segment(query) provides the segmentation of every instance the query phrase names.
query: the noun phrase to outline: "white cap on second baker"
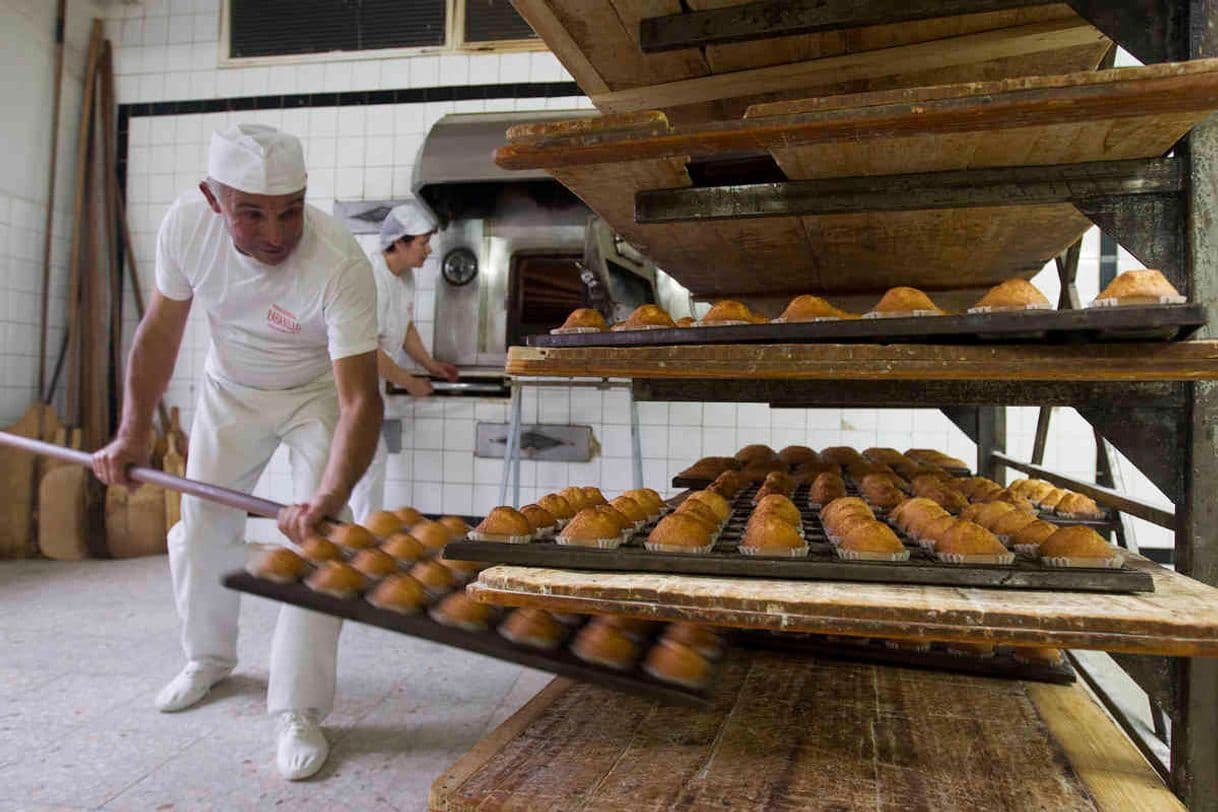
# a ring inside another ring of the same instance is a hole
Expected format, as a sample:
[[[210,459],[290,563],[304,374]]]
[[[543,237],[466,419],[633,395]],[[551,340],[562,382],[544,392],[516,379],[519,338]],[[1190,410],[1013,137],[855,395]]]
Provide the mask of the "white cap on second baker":
[[[430,210],[417,200],[412,199],[392,209],[382,222],[380,230],[380,244],[382,250],[386,250],[403,237],[423,235],[438,229],[438,221]]]
[[[302,147],[298,138],[269,126],[254,124],[239,124],[212,134],[208,154],[208,176],[219,183],[250,194],[279,195],[298,192],[306,187],[307,177]]]

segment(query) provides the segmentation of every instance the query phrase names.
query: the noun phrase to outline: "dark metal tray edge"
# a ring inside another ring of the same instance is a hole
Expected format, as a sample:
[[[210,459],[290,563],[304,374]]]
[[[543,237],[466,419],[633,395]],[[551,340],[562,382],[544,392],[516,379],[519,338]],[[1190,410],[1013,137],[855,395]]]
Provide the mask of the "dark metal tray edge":
[[[239,571],[223,577],[222,583],[228,588],[461,649],[649,699],[690,707],[707,707],[715,682],[698,692],[659,681],[637,668],[628,672],[619,672],[586,664],[564,649],[548,652],[522,647],[503,639],[493,630],[477,632],[445,626],[430,619],[426,614],[402,615],[376,608],[360,598],[342,599],[316,593],[301,584],[276,584]]]

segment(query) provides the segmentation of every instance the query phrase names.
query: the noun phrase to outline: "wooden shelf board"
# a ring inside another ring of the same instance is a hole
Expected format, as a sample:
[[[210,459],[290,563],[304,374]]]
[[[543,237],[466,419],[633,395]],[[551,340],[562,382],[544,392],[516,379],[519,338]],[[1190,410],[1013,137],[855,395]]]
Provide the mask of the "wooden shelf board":
[[[1126,737],[1081,686],[1026,684],[880,666],[834,663],[804,655],[740,652],[730,661],[713,708],[701,713],[676,712],[594,688],[556,679],[446,771],[431,786],[429,809],[489,811],[522,807],[640,809],[801,808],[828,805],[850,808],[1042,806],[1055,809],[1176,810],[1184,809]],[[986,761],[960,763],[961,746],[979,752],[1020,753],[995,774]]]
[[[917,638],[945,641],[1004,643],[1181,656],[1218,656],[1218,590],[1166,569],[1138,556],[1130,556],[1129,565],[1149,572],[1155,583],[1154,594],[1104,595],[1070,592],[737,579],[678,575],[606,573],[500,566],[483,571],[468,591],[479,601],[514,606],[536,606],[561,612],[614,613],[664,620],[691,620],[714,625],[870,637]]]
[[[856,380],[1067,381],[1080,382],[1218,380],[1218,340],[1165,343],[970,346],[960,345],[792,344],[768,345],[701,345],[657,347],[509,348],[506,372],[518,376],[596,376],[638,379],[803,380]]]

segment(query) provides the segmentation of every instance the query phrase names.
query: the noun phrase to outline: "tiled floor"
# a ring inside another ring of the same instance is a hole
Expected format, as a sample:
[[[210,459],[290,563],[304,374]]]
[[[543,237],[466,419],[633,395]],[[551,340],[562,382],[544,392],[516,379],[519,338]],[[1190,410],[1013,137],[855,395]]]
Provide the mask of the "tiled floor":
[[[121,561],[66,563],[43,561],[0,562],[0,810],[95,809],[117,810],[190,809],[239,810],[264,808],[394,810],[426,809],[427,790],[436,776],[548,682],[548,675],[357,624],[346,624],[341,643],[337,707],[325,726],[333,748],[329,763],[315,780],[292,784],[279,779],[273,764],[273,726],[264,709],[267,657],[277,605],[247,596],[242,609],[241,666],[201,706],[181,714],[159,714],[151,705],[156,691],[182,665],[165,557]]]

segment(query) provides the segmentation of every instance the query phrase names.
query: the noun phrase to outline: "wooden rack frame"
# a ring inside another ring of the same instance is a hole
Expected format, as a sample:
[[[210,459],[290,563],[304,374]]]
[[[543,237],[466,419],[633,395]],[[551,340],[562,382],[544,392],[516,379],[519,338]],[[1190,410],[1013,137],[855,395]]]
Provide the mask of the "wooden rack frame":
[[[985,348],[831,345],[811,347],[770,346],[733,354],[724,347],[515,350],[508,360],[514,375],[600,375],[632,378],[636,400],[749,401],[789,407],[938,405],[978,445],[978,472],[1001,481],[1008,466],[1051,479],[1040,464],[1049,422],[1042,418],[1032,465],[1005,455],[1005,405],[1074,406],[1092,426],[1102,449],[1118,448],[1172,499],[1174,510],[1138,504],[1113,492],[1110,459],[1097,459],[1097,487],[1079,488],[1127,513],[1174,526],[1176,570],[1208,585],[1218,585],[1218,454],[1210,434],[1218,418],[1218,344],[1203,340],[1158,348],[1125,346],[1119,349],[1036,347]],[[1053,185],[1074,183],[1073,170],[1011,168],[996,175],[930,178],[955,205],[968,198],[981,201],[1031,178],[1030,193],[1067,200],[1138,257],[1172,272],[1180,291],[1206,307],[1212,325],[1218,311],[1218,122],[1203,122],[1173,148],[1171,160],[1109,167],[1107,177],[1068,193]],[[669,65],[686,48],[730,48],[729,42],[762,42],[800,32],[853,30],[876,21],[922,20],[942,15],[1044,5],[1033,0],[908,0],[762,0],[719,8],[697,3],[680,15],[676,4],[651,18],[633,17],[645,66]],[[1178,653],[1171,658],[1119,657],[1119,661],[1170,719],[1170,782],[1189,808],[1218,808],[1218,659]],[[1218,0],[1067,0],[1074,12],[1146,63],[1218,57]],[[639,198],[644,219],[669,222],[689,213],[724,214],[735,204],[745,216],[766,215],[766,205],[869,206],[868,180],[841,179],[837,197],[809,203],[808,192],[825,193],[823,184],[735,190],[733,200],[708,201],[717,191],[658,191]],[[515,0],[579,78],[597,72],[558,19],[541,14],[539,0]],[[662,96],[593,84],[584,88],[605,111],[625,111],[637,100]],[[1079,252],[1077,244],[1058,257],[1063,308],[1079,306],[1074,283]],[[608,133],[588,150],[611,152],[622,139]],[[486,577],[510,580],[523,576],[521,570],[494,568]],[[1154,180],[1153,191],[1142,195],[1138,178]],[[895,196],[887,205],[927,205]],[[521,154],[542,145],[521,142]],[[685,84],[669,79],[670,94]]]

